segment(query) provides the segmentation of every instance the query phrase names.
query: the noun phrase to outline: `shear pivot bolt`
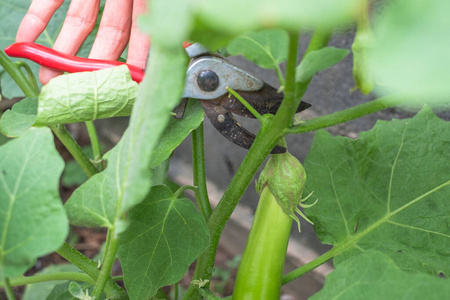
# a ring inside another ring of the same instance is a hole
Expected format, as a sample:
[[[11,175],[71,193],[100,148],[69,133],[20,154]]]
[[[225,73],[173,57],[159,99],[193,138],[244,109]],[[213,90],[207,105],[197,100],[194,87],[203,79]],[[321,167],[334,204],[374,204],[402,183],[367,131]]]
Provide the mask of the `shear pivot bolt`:
[[[197,83],[201,90],[205,91],[206,92],[211,92],[215,90],[216,90],[219,85],[219,78],[216,73],[210,70],[203,70],[205,71],[201,71],[197,78]]]
[[[223,122],[225,121],[225,116],[223,115],[219,115],[217,118],[218,122],[222,123]]]

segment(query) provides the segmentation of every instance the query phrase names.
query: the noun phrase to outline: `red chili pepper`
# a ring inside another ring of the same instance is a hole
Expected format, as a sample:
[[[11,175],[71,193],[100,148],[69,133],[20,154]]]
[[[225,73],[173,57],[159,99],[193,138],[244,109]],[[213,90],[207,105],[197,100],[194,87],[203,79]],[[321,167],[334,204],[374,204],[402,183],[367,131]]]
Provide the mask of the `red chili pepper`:
[[[78,72],[99,70],[116,66],[125,65],[128,67],[132,79],[138,83],[142,81],[144,76],[144,71],[140,68],[117,61],[82,58],[62,53],[47,47],[34,43],[26,42],[24,43],[16,43],[9,46],[5,49],[5,53],[9,56],[28,59],[46,67],[71,73]]]

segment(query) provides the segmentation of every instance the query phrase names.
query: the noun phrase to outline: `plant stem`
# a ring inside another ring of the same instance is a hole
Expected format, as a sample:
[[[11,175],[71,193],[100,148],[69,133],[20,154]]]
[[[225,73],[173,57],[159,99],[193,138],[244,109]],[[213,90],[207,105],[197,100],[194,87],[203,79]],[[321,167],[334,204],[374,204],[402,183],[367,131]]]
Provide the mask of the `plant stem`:
[[[57,253],[84,272],[89,275],[95,282],[98,278],[100,273],[96,263],[89,259],[68,244],[66,243],[59,249],[58,249]],[[105,287],[105,294],[111,299],[128,299],[126,294],[124,290],[120,287],[110,278],[109,279]]]
[[[28,81],[31,86],[38,95],[39,93],[39,88],[35,77],[31,69],[28,64],[22,61],[19,61],[15,64],[18,65],[20,67],[22,67],[26,72],[28,77]]]
[[[84,273],[76,272],[54,272],[56,273],[44,274],[39,274],[32,276],[27,277],[23,276],[22,277],[14,278],[10,282],[11,286],[18,286],[50,281],[58,280],[62,280],[79,281],[94,284],[95,282],[90,276]]]
[[[333,247],[331,250],[327,252],[308,263],[294,270],[283,276],[282,281],[282,285],[286,284],[313,270],[336,256],[342,252],[343,250],[348,249],[348,245],[349,244],[345,243],[338,246]]]
[[[293,126],[289,129],[285,130],[287,134],[298,134],[317,130],[322,128],[326,128],[352,120],[356,119],[363,116],[386,109],[410,101],[407,99],[396,96],[386,96],[360,105],[337,112],[327,115],[304,121],[300,124]]]
[[[263,118],[259,112],[254,109],[246,100],[230,87],[226,87],[227,91],[237,98],[236,99],[242,103],[250,112],[253,116],[261,122],[263,122]]]
[[[105,246],[106,249],[108,249],[104,257],[98,278],[95,285],[92,295],[98,299],[106,285],[107,282],[111,280],[110,276],[111,270],[115,260],[118,246],[118,239],[115,235],[114,228],[108,230],[111,231],[110,238],[106,241],[109,242]]]
[[[295,101],[295,69],[297,60],[298,34],[294,33],[290,35],[290,42],[286,73],[286,77],[285,98],[278,111],[276,116],[269,122],[264,122],[252,146],[243,161],[225,192],[222,198],[208,220],[208,227],[210,234],[210,245],[198,260],[193,280],[204,280],[210,278],[213,270],[216,252],[221,233],[228,220],[246,189],[252,180],[258,169],[277,142],[282,137],[284,129],[290,127],[296,108],[292,109]],[[200,299],[198,286],[190,285],[184,299]]]
[[[75,141],[66,128],[64,124],[60,124],[54,125],[49,126],[57,137],[61,141],[77,162],[81,167],[88,177],[91,177],[99,172],[97,168],[94,165],[86,154],[82,150],[78,143]]]
[[[94,160],[95,164],[100,172],[103,168],[102,153],[97,133],[95,126],[93,122],[94,121],[86,121],[85,123],[87,128],[88,134],[90,138],[91,143],[94,157]]]
[[[13,289],[12,291],[12,286],[11,286],[9,278],[5,277],[4,276],[4,280],[3,278],[5,292],[8,300],[14,300],[16,299],[14,293]]]
[[[193,176],[194,184],[197,188],[195,195],[198,208],[207,222],[212,212],[212,210],[207,190],[205,170],[205,161],[204,144],[203,121],[199,127],[192,132],[192,138],[193,160]]]
[[[27,79],[23,72],[21,71],[20,67],[11,61],[6,55],[3,51],[0,51],[0,64],[13,79],[24,93],[28,97],[33,97],[38,96],[39,92],[35,90],[32,85]]]
[[[285,81],[284,99],[274,118],[267,122],[262,123],[261,128],[256,137],[252,146],[243,161],[214,211],[208,221],[208,226],[210,234],[210,245],[198,260],[193,280],[210,279],[212,272],[217,248],[221,233],[237,204],[262,163],[280,138],[284,135],[286,129],[291,127],[293,117],[301,100],[297,91],[300,87],[302,96],[306,90],[309,81],[300,85],[295,83],[295,70],[297,62],[298,40],[298,33],[290,33],[289,38],[290,42],[287,63]],[[307,51],[312,51],[322,48],[328,40],[330,35],[319,32],[314,33]],[[184,299],[199,299],[198,287],[194,285],[190,285]]]

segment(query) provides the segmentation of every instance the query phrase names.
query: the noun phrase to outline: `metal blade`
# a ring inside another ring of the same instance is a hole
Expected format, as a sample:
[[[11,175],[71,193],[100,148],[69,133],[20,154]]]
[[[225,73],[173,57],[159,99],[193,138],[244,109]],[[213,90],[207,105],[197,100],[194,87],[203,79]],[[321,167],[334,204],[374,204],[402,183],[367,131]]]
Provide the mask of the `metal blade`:
[[[202,100],[200,102],[204,108],[206,114],[215,128],[226,138],[235,144],[246,149],[250,148],[255,138],[255,135],[246,130],[234,117],[227,109],[220,104],[220,102]],[[281,146],[275,146],[272,150],[271,154],[277,154],[286,152],[286,148]]]

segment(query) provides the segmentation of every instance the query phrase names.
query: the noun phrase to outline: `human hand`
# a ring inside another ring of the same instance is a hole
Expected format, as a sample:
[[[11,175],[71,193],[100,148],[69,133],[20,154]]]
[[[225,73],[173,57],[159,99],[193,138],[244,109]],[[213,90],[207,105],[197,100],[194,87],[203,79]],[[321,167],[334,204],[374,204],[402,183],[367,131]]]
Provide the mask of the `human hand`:
[[[89,58],[112,60],[117,60],[129,42],[127,63],[144,69],[150,43],[149,37],[139,31],[137,23],[137,16],[145,11],[145,0],[107,0],[105,6],[99,29],[90,53]],[[95,26],[99,10],[100,0],[72,0],[62,28],[52,49],[75,56],[82,44]],[[16,42],[34,42],[45,29],[54,13],[62,4],[65,0],[33,0],[26,15],[20,25],[16,37]],[[39,76],[40,81],[45,84],[52,78],[62,74],[62,72],[42,67]]]

